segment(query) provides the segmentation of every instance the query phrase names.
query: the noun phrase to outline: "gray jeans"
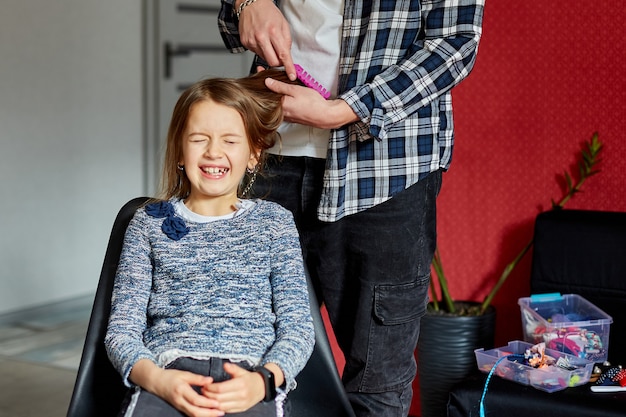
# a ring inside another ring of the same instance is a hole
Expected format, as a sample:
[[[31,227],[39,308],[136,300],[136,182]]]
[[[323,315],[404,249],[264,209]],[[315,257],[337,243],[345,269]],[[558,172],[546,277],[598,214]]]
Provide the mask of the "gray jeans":
[[[119,417],[185,417],[185,415],[176,409],[163,399],[138,387],[134,390],[131,390],[124,402]],[[231,378],[223,369],[224,360],[216,358],[212,358],[208,360],[199,360],[188,358],[179,358],[166,367],[169,369],[174,369],[183,370],[207,376],[212,376],[216,382],[227,380]],[[231,413],[225,415],[227,416],[256,417],[276,417],[276,404],[273,402],[261,402],[245,412],[239,413]],[[237,363],[242,367],[249,368],[245,364]]]

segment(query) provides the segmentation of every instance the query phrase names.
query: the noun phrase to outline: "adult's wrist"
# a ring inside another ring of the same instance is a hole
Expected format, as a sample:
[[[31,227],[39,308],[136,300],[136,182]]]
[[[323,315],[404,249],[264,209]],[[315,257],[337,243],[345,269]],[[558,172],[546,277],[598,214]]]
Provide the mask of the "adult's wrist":
[[[240,18],[240,16],[244,9],[256,2],[256,0],[236,0],[234,4],[234,12],[237,19],[238,21]]]
[[[341,99],[335,99],[329,103],[332,109],[328,113],[332,116],[332,120],[328,121],[333,125],[329,128],[339,128],[348,124],[354,123],[360,119],[355,112],[345,100]]]

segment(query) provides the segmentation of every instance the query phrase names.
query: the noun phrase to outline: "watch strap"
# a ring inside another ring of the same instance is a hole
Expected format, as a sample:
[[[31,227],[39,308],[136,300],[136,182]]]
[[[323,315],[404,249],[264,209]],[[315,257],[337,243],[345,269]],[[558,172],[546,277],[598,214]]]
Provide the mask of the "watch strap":
[[[268,402],[273,401],[276,397],[276,387],[274,374],[268,369],[263,366],[257,366],[251,370],[260,374],[263,378],[265,386],[265,396],[262,402]]]

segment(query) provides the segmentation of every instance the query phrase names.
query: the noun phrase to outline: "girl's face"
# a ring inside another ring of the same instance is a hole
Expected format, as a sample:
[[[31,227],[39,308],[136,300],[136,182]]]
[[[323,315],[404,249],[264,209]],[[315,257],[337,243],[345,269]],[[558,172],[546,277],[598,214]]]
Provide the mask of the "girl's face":
[[[185,203],[194,212],[205,215],[222,215],[232,212],[237,201],[237,190],[247,168],[253,169],[258,162],[257,154],[251,149],[242,118],[236,110],[209,100],[196,102],[191,108],[182,139],[182,148],[183,160],[179,161],[184,168],[191,185],[190,195]]]

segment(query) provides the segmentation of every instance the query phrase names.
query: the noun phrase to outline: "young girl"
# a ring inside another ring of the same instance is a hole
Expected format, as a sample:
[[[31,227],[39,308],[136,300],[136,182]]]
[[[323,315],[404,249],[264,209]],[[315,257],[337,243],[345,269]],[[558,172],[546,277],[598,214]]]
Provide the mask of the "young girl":
[[[131,390],[120,415],[127,416],[219,416],[236,412],[246,416],[280,416],[286,393],[295,387],[295,376],[301,371],[312,352],[314,337],[299,239],[291,213],[275,203],[241,198],[253,181],[262,162],[263,151],[274,144],[277,129],[282,119],[281,96],[265,88],[264,79],[281,75],[275,71],[265,71],[250,77],[239,79],[209,79],[198,82],[184,92],[175,106],[168,134],[161,199],[153,201],[138,210],[127,229],[113,291],[111,312],[105,343],[109,358]],[[248,186],[241,187],[247,172],[250,178]]]

